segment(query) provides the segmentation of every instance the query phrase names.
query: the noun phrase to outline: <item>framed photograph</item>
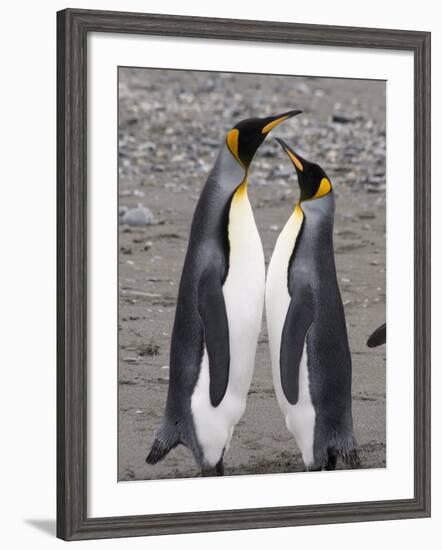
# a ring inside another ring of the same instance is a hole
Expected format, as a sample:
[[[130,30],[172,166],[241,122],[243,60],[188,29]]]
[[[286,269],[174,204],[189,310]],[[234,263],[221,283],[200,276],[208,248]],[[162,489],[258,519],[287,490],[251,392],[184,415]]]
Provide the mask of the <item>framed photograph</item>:
[[[57,535],[72,540],[425,517],[430,516],[430,33],[422,32],[66,9],[57,15],[57,184],[58,254]]]

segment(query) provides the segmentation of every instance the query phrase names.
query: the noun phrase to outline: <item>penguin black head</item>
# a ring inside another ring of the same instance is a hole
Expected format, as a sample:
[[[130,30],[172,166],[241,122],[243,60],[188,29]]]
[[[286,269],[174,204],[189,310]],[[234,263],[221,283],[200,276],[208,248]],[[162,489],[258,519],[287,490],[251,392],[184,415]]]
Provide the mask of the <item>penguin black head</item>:
[[[309,162],[296,153],[280,138],[275,138],[286,152],[293,164],[297,173],[299,186],[301,192],[300,197],[300,201],[304,201],[319,198],[331,192],[332,192],[332,186],[330,181],[324,170],[317,164]]]
[[[301,113],[301,110],[293,110],[278,115],[261,118],[251,118],[240,121],[228,132],[226,140],[227,145],[230,151],[238,161],[242,165],[246,168],[249,166],[255,153],[270,131],[279,124],[285,120]]]

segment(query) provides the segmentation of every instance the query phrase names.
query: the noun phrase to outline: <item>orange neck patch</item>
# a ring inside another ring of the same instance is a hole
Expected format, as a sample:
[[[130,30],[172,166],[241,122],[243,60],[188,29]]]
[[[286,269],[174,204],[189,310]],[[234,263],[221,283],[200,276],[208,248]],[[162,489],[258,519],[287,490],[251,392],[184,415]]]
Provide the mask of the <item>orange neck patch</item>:
[[[331,183],[327,178],[322,178],[318,189],[314,196],[311,198],[315,199],[319,198],[327,194],[331,191],[332,188]]]
[[[238,162],[242,165],[243,165],[239,157],[238,148],[239,134],[239,130],[234,128],[229,131],[227,135],[226,142],[228,147],[230,151]]]

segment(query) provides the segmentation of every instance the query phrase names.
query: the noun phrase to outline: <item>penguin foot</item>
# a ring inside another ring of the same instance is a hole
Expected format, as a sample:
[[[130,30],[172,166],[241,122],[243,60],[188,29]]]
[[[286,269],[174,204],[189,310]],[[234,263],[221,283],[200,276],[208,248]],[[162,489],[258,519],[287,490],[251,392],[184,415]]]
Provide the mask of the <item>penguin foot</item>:
[[[216,475],[219,476],[224,476],[224,467],[223,458],[221,458],[218,463],[217,463],[215,468],[216,470]]]
[[[325,466],[325,470],[329,471],[333,471],[336,470],[337,460],[337,453],[335,449],[329,449],[328,452],[328,458],[327,462]]]
[[[319,465],[314,463],[304,468],[304,471],[312,472],[313,471],[322,471],[324,470],[329,471],[333,471],[336,469],[338,454],[336,449],[328,449],[327,454],[327,460],[323,463]]]
[[[223,459],[221,458],[217,464],[213,467],[204,467],[204,465],[201,469],[201,473],[202,477],[210,477],[223,476],[224,474],[224,468]]]
[[[213,477],[217,475],[216,470],[216,466],[215,468],[211,468],[203,467],[201,470],[201,476],[204,477]]]
[[[361,462],[358,453],[356,449],[354,449],[348,453],[346,457],[346,463],[350,465],[351,469],[357,469],[361,467]]]
[[[311,472],[322,471],[322,467],[319,466],[319,467],[312,465],[314,466],[308,466],[304,467],[304,472]]]

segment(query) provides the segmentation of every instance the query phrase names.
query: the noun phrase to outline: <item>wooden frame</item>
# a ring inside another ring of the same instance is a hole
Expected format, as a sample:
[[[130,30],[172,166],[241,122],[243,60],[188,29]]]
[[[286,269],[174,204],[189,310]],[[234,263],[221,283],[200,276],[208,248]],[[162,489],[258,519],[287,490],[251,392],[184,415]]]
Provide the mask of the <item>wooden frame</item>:
[[[427,517],[430,513],[430,33],[421,32],[223,19],[216,19],[68,9],[57,13],[57,194],[57,298],[58,304],[57,363],[57,536],[67,540],[290,526],[374,520]],[[415,404],[414,479],[415,493],[413,499],[312,506],[300,506],[117,517],[87,518],[86,506],[87,488],[86,438],[87,368],[87,288],[86,251],[87,127],[86,115],[87,85],[87,34],[93,32],[132,33],[173,36],[387,49],[412,51],[414,55],[415,103],[415,249],[415,324]]]

